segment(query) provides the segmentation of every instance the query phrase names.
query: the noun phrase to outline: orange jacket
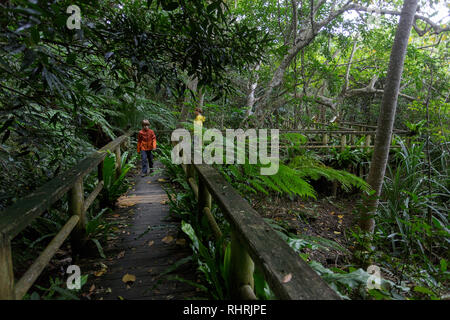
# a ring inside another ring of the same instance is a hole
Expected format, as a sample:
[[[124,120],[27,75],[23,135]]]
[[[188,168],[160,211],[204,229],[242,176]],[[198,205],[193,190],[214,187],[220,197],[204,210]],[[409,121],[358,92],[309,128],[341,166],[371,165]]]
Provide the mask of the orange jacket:
[[[156,137],[153,130],[150,129],[146,130],[143,129],[139,131],[138,136],[137,151],[139,154],[141,150],[151,150],[156,149]]]

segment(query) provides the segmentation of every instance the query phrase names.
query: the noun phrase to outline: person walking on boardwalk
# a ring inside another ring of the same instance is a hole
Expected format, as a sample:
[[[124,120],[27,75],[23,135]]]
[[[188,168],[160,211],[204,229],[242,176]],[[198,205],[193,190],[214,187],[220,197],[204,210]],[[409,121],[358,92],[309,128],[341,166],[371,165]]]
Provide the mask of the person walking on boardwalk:
[[[204,120],[205,122],[205,117],[203,116],[203,112],[201,108],[196,108],[195,111],[195,116],[196,116],[194,120],[194,125],[195,125],[202,127],[203,125]]]
[[[153,171],[153,157],[152,150],[156,150],[156,138],[155,134],[153,130],[149,129],[149,120],[142,120],[142,127],[143,129],[139,131],[138,135],[137,152],[141,154],[142,166],[142,172],[141,176],[145,176],[147,173],[152,173]],[[148,172],[147,167],[147,161],[149,166],[149,172]]]

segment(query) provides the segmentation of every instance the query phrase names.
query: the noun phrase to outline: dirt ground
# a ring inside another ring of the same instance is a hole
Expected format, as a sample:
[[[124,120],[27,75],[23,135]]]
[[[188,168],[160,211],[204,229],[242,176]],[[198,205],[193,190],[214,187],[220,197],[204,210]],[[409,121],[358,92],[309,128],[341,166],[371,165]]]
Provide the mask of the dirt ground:
[[[354,216],[353,212],[356,206],[356,202],[359,198],[358,194],[343,198],[332,196],[306,200],[290,200],[285,198],[269,197],[252,199],[252,205],[263,217],[272,219],[289,232],[294,234],[325,238],[336,242],[348,250],[348,252],[344,252],[336,249],[320,247],[314,250],[305,247],[304,252],[308,254],[310,259],[317,261],[327,267],[338,267],[348,263],[351,257],[352,245],[350,237],[350,229],[354,223]]]

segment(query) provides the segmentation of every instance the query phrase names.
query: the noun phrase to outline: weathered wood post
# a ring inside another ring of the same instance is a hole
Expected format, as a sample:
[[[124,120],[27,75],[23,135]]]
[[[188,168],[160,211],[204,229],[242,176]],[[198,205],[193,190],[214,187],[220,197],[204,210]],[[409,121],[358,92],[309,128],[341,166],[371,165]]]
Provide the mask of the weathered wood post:
[[[327,133],[326,132],[323,136],[323,145],[326,146],[328,145],[329,138]]]
[[[351,134],[350,137],[350,143],[351,145],[355,145],[356,141],[356,139],[354,138],[356,138],[355,134]],[[353,129],[357,131],[358,130],[358,126],[350,125],[350,129],[352,129],[353,131]]]
[[[341,136],[341,151],[344,151],[346,147],[346,136],[347,135],[343,134]]]
[[[99,197],[99,204],[101,208],[107,206],[107,193],[106,189],[104,189],[100,192]],[[103,161],[98,165],[97,170],[97,176],[98,182],[99,184],[102,180],[103,182]]]
[[[206,185],[202,177],[198,176],[198,209],[199,217],[201,217],[203,213],[203,209],[206,208],[211,209],[211,195],[208,190]]]
[[[86,215],[84,209],[84,198],[83,177],[79,177],[77,181],[74,185],[70,191],[69,196],[69,214],[79,216],[78,222],[73,231],[71,242],[73,253],[77,254],[81,253],[86,239]]]
[[[0,300],[14,300],[14,279],[12,257],[11,246],[11,242],[7,236],[0,233]]]
[[[364,144],[364,147],[367,153],[369,146],[370,148],[371,142],[371,135],[369,134],[367,134],[366,137]],[[363,168],[363,172],[362,176],[365,175],[368,169],[366,170],[366,168]],[[367,128],[366,131],[368,130]],[[368,166],[366,167],[368,168]]]
[[[371,144],[371,136],[369,133],[366,137],[365,144],[365,148],[369,148]]]
[[[122,169],[121,166],[121,151],[120,146],[119,144],[115,150],[116,162],[116,180],[121,174]]]
[[[195,169],[193,164],[186,164],[186,175],[187,179],[192,178],[196,179],[195,178]]]
[[[254,263],[248,253],[245,249],[241,244],[234,230],[231,230],[231,241],[230,274],[230,286],[233,299],[253,299],[247,295],[247,296],[243,298],[242,293],[247,291],[244,290],[244,286],[250,286],[253,292],[254,286],[254,281],[253,277],[254,269]]]

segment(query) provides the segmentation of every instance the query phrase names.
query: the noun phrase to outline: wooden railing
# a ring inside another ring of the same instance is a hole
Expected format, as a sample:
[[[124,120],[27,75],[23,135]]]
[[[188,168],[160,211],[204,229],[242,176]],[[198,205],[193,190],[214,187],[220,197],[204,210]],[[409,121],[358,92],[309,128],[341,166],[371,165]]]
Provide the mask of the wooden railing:
[[[188,182],[191,187],[198,202],[197,214],[206,216],[213,233],[216,238],[222,237],[222,233],[211,211],[212,199],[216,202],[231,227],[231,264],[230,287],[234,298],[254,300],[256,296],[254,290],[253,276],[255,264],[263,273],[271,289],[278,299],[310,300],[325,299],[340,299],[339,295],[305,262],[299,256],[263,219],[217,170],[210,165],[198,164],[182,164]],[[329,144],[330,137],[337,135],[340,140],[340,149],[348,148],[347,141],[351,143],[349,148],[361,148],[354,143],[357,136],[366,136],[363,148],[370,148],[372,140],[376,133],[372,128],[362,128],[358,129],[344,128],[337,130],[330,130],[319,128],[307,130],[280,130],[281,133],[322,134],[320,145],[305,145],[300,147],[309,148],[333,148],[337,147]]]
[[[336,148],[336,146],[329,144],[331,137],[338,137],[340,141],[340,149],[343,150],[346,148],[354,149],[355,148],[361,148],[361,145],[355,144],[358,137],[365,136],[364,144],[363,148],[373,148],[373,142],[375,138],[377,126],[366,125],[361,123],[341,122],[337,125],[335,125],[338,129],[329,130],[330,123],[313,123],[312,125],[313,129],[284,131],[285,132],[298,132],[306,135],[317,134],[321,134],[322,136],[321,142],[315,145],[307,144],[299,147],[310,149],[325,149]],[[400,135],[404,135],[409,134],[407,130],[393,129],[393,133]],[[398,148],[401,146],[391,145],[390,148]]]
[[[182,165],[189,183],[198,201],[197,215],[205,215],[216,238],[220,238],[222,233],[214,217],[211,212],[212,200],[216,202],[231,227],[231,255],[230,286],[233,298],[249,300],[255,300],[253,277],[255,264],[263,273],[271,289],[278,299],[309,300],[331,300],[340,299],[336,292],[304,261],[263,219],[217,170],[210,165],[200,164]]]
[[[71,169],[50,181],[32,193],[19,200],[13,205],[0,213],[0,300],[21,299],[36,280],[58,249],[72,232],[71,240],[73,250],[80,250],[85,242],[86,232],[86,211],[103,188],[103,161],[107,155],[108,150],[116,153],[116,176],[120,175],[121,167],[121,145],[128,140],[131,133],[126,133],[84,159]],[[69,191],[69,208],[70,218],[35,261],[18,281],[14,281],[11,245],[12,239],[28,226],[38,217],[49,209],[51,205],[64,196]],[[88,197],[84,198],[83,178],[96,168],[98,168],[98,184]]]

